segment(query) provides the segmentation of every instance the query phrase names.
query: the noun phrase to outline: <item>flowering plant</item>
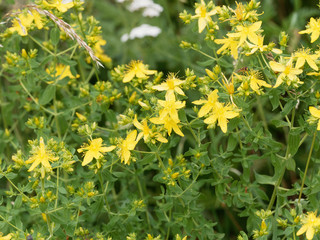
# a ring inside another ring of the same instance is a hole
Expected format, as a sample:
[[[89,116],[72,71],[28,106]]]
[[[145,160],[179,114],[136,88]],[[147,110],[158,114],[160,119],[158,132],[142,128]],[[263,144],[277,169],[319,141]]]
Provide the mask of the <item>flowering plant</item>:
[[[309,239],[319,239],[320,219],[318,215],[320,182],[317,152],[319,148],[320,112],[319,106],[320,93],[318,81],[320,52],[315,43],[319,37],[320,19],[311,18],[305,29],[298,32],[311,43],[296,49],[288,49],[288,35],[282,31],[278,42],[266,42],[261,18],[260,3],[254,0],[244,3],[236,2],[235,6],[216,5],[211,1],[202,0],[196,3],[192,12],[183,11],[179,17],[187,24],[194,24],[195,32],[205,38],[208,48],[205,52],[199,44],[182,41],[180,46],[209,58],[199,63],[202,73],[188,68],[176,73],[162,73],[138,59],[112,68],[112,61],[102,47],[107,43],[102,37],[99,22],[93,17],[85,17],[83,1],[42,0],[7,14],[6,29],[1,33],[2,59],[0,98],[1,124],[0,176],[2,184],[0,214],[0,239],[174,239],[178,240],[197,239],[266,239],[270,238],[295,239],[302,235]],[[101,74],[101,68],[111,68],[106,75]]]

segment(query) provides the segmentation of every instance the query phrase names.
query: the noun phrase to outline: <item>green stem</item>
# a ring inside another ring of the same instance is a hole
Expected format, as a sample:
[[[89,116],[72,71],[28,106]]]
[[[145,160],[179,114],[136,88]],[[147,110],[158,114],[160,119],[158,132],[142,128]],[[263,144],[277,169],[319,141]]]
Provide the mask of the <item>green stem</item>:
[[[81,203],[80,201],[79,209],[78,207],[76,222],[74,230],[74,234],[72,235],[76,235],[75,234],[79,220],[80,213]]]
[[[56,55],[52,52],[38,41],[30,35],[28,35],[31,40],[32,40],[44,50],[50,54],[50,55],[54,56]]]
[[[217,61],[217,59],[211,56],[200,50],[193,47],[190,48],[195,51],[196,51],[205,56],[216,61]]]
[[[277,182],[276,183],[273,191],[272,196],[269,203],[267,210],[271,210],[272,207],[276,198],[278,190],[283,178],[286,168],[286,163],[289,157],[289,147],[287,146],[285,158],[285,162],[281,164],[282,169],[281,170],[280,175]]]
[[[299,194],[298,203],[300,203],[301,198],[303,190],[306,177],[309,165],[311,158],[312,153],[315,141],[317,133],[317,130],[314,134],[311,146],[308,157],[306,167],[303,178],[301,185],[300,193]]]
[[[135,176],[138,187],[141,199],[143,200],[144,199],[143,192],[142,188],[141,183],[137,175],[135,173]],[[146,217],[149,230],[150,232],[151,230],[151,226],[148,212],[148,208],[146,205]]]
[[[262,105],[259,97],[256,97],[257,101],[258,110],[263,123],[263,124],[265,131],[268,131],[268,126],[264,112],[263,107]]]
[[[108,210],[109,211],[110,211],[110,207],[107,199],[106,192],[109,184],[109,180],[106,185],[106,188],[103,190],[103,182],[102,177],[101,170],[98,170],[98,174],[99,180],[101,187],[101,191],[102,189],[103,191],[103,195],[104,201]]]
[[[170,236],[170,224],[169,226],[167,230],[166,240],[168,240]],[[170,223],[171,221],[172,213],[172,209],[171,207],[169,211],[169,215],[168,222]]]
[[[63,54],[68,52],[68,51],[76,49],[78,46],[78,44],[75,45],[67,49],[56,54],[56,56],[59,56]]]
[[[20,190],[6,175],[5,172],[3,172],[0,168],[0,173],[3,174],[3,175],[12,186],[22,195],[29,201],[31,201],[31,199]]]
[[[59,185],[59,168],[57,168],[57,173],[56,188],[56,197],[55,204],[55,208],[57,208],[59,193],[58,195],[59,191],[58,193]]]
[[[0,214],[0,218],[5,222],[15,229],[23,233],[24,233],[24,231],[20,229],[11,223],[7,220],[1,215]]]
[[[28,90],[25,86],[21,80],[20,78],[19,81],[19,82],[22,87],[24,90],[33,101],[33,102],[43,110],[54,116],[57,114],[45,108],[38,103],[38,102]]]

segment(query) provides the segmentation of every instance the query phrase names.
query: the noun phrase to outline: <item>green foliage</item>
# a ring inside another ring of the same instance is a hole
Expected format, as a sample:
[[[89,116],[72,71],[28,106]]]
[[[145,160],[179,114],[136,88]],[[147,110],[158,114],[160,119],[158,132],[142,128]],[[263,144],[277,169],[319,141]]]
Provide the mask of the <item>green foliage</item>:
[[[319,141],[320,119],[319,50],[316,44],[319,36],[320,20],[315,16],[320,11],[301,6],[301,1],[293,1],[294,11],[286,16],[279,16],[284,32],[272,24],[272,1],[237,2],[216,6],[211,0],[185,4],[180,1],[158,1],[166,20],[155,17],[149,20],[162,29],[162,35],[120,42],[121,36],[147,20],[142,16],[144,9],[129,11],[131,2],[75,1],[39,1],[8,12],[1,30],[0,146],[0,239],[149,239],[296,239],[305,235],[307,239],[319,239],[320,219],[317,215],[320,194],[319,159]],[[108,39],[108,53],[119,64],[112,68],[112,60],[103,50]],[[305,35],[303,43],[310,48],[298,46],[297,40]],[[88,14],[102,8],[97,14],[100,22]],[[175,10],[182,12],[179,16],[189,26],[184,27]],[[298,25],[300,31],[292,34]]]

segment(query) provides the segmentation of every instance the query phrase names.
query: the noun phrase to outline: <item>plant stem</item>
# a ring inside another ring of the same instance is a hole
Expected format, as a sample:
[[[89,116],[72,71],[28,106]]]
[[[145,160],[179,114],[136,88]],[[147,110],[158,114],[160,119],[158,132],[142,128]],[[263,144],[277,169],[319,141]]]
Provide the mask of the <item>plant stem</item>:
[[[12,181],[8,178],[4,172],[0,169],[0,173],[4,175],[4,176],[11,185],[22,195],[29,201],[31,201],[29,197],[22,192]]]
[[[0,214],[0,218],[5,222],[15,229],[23,233],[24,233],[24,231],[20,229],[11,223]]]
[[[301,185],[300,193],[299,194],[298,203],[300,203],[301,198],[303,190],[306,177],[309,165],[311,158],[312,153],[315,141],[317,133],[317,130],[314,134],[311,146],[308,157],[306,167],[303,178]]]

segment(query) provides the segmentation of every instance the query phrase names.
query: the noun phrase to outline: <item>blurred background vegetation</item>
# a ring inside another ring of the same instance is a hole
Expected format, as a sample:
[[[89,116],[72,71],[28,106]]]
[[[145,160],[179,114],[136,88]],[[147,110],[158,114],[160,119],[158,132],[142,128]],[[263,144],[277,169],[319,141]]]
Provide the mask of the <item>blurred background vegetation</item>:
[[[204,51],[206,45],[204,41],[205,33],[199,34],[197,29],[196,22],[186,26],[179,18],[179,13],[186,9],[189,13],[194,14],[194,7],[195,0],[154,0],[154,2],[162,6],[163,10],[159,17],[142,17],[142,11],[130,12],[126,7],[131,1],[127,0],[121,3],[116,0],[85,0],[85,14],[94,16],[100,23],[102,27],[103,36],[107,43],[104,47],[106,52],[113,60],[113,66],[120,64],[125,64],[129,62],[133,59],[139,59],[150,65],[152,69],[161,70],[165,72],[182,72],[182,69],[189,68],[193,69],[197,73],[204,73],[204,69],[196,63],[207,60],[205,57],[195,52],[186,51],[178,46],[182,40],[194,43],[200,43]],[[264,13],[261,17],[263,24],[264,33],[266,42],[271,41],[277,42],[280,32],[285,30],[290,38],[289,49],[295,49],[300,43],[300,41],[305,41],[307,36],[303,36],[303,39],[297,34],[299,30],[303,29],[311,16],[317,16],[320,12],[317,6],[319,2],[314,0],[262,0],[260,11]],[[148,24],[159,27],[162,31],[160,35],[156,37],[148,37],[121,42],[121,36],[140,24]],[[13,1],[15,0],[0,0],[0,9],[2,16],[11,9],[24,8],[22,7],[30,1],[25,0]],[[229,0],[216,0],[212,1],[217,5],[225,4],[231,6],[235,6],[235,1]]]

